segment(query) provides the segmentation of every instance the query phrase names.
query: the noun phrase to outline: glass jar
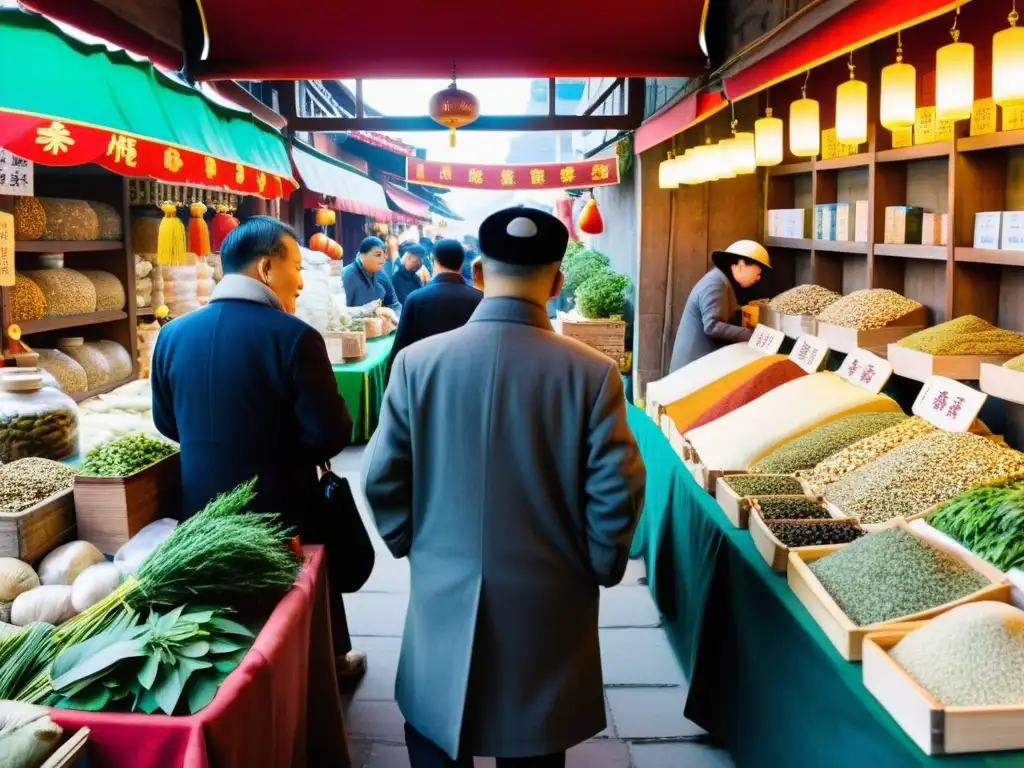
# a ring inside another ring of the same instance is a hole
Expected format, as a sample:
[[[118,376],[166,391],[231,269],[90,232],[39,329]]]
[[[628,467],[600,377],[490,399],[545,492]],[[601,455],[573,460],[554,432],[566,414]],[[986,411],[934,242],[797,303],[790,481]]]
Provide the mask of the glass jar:
[[[29,457],[39,457],[57,461],[70,458],[78,454],[78,408],[72,399],[55,388],[46,386],[39,368],[11,369],[0,373],[0,462],[10,462]]]
[[[57,347],[63,352],[81,365],[86,374],[89,390],[93,390],[104,386],[111,381],[110,367],[106,358],[99,350],[86,346],[82,337],[65,337],[57,340]]]

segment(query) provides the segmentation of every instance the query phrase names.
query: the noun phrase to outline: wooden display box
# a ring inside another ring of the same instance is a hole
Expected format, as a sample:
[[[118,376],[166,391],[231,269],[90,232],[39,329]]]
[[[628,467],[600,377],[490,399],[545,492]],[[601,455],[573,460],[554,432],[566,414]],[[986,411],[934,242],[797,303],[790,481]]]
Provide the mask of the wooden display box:
[[[1024,706],[994,706],[946,707],[922,687],[891,658],[889,651],[910,632],[923,626],[927,622],[918,622],[895,629],[868,634],[863,643],[863,683],[916,745],[927,755],[956,754],[1024,749]]]
[[[180,483],[180,454],[176,453],[127,477],[76,477],[74,489],[74,500],[79,538],[93,544],[106,554],[113,554],[137,532],[150,523],[162,517],[176,517],[179,511]]]
[[[903,517],[898,517],[879,523],[867,523],[861,522],[861,527],[868,532],[875,532],[926,517],[945,503],[944,502],[932,506],[925,510],[914,514]],[[846,513],[837,506],[827,500],[823,500],[823,504],[836,519],[857,519],[857,515],[851,515]]]
[[[91,730],[87,727],[81,727],[68,736],[67,732],[61,744],[39,768],[71,768],[81,759],[86,757],[87,753],[88,739]]]
[[[981,391],[998,398],[1011,402],[1024,404],[1024,372],[1015,371],[1002,366],[988,363],[983,363],[980,367],[980,387]]]
[[[979,379],[982,364],[1000,365],[1013,357],[1012,355],[935,355],[906,348],[894,343],[888,345],[887,358],[895,374],[918,381],[924,382],[934,375],[943,376],[958,381],[975,381]]]
[[[817,321],[816,335],[834,352],[848,353],[857,348],[865,349],[881,356],[885,356],[888,345],[925,328],[927,323],[927,308],[920,307],[883,328],[860,330]]]
[[[720,475],[716,482],[715,495],[717,503],[731,523],[739,529],[746,529],[748,525],[748,518],[755,496],[740,496],[728,483],[726,477]],[[758,477],[792,477],[787,475],[765,474]],[[759,498],[779,498],[779,495],[766,495]],[[806,493],[802,496],[809,498],[814,498]],[[731,477],[747,476],[748,475],[734,475]]]
[[[749,527],[751,538],[757,550],[773,570],[780,573],[786,573],[788,565],[789,552],[813,553],[821,549],[834,547],[836,545],[824,545],[790,548],[778,539],[764,520],[759,511],[755,509],[751,511],[749,518]],[[785,522],[797,525],[813,525],[823,521],[807,520],[800,519]],[[845,525],[857,526],[857,520],[850,518],[837,520]]]
[[[566,337],[575,339],[597,350],[618,363],[625,353],[625,338],[626,322],[622,320],[561,320],[561,334]]]
[[[13,557],[33,564],[59,545],[74,539],[76,523],[72,488],[68,488],[20,512],[0,515],[0,557]]]
[[[848,545],[838,545],[815,548],[813,552],[796,550],[789,553],[787,579],[791,589],[837,649],[843,658],[850,661],[860,660],[864,638],[871,632],[903,629],[906,624],[925,620],[941,614],[959,605],[986,600],[1009,603],[1011,587],[1004,575],[995,568],[966,560],[956,551],[937,542],[920,536],[900,520],[899,525],[930,546],[943,550],[969,567],[979,571],[990,581],[990,585],[968,596],[921,612],[879,623],[861,626],[854,623],[840,608],[807,565]]]

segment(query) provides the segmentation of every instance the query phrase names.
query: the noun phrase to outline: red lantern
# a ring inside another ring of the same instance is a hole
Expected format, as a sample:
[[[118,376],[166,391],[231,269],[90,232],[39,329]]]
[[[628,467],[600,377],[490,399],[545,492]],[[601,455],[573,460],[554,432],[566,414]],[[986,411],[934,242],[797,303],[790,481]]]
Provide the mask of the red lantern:
[[[480,108],[478,99],[472,94],[457,87],[455,72],[455,67],[453,66],[452,82],[447,89],[440,91],[432,96],[429,105],[429,116],[437,122],[449,128],[450,133],[449,140],[450,147],[455,147],[455,135],[456,129],[472,123],[479,117]]]
[[[581,231],[587,234],[596,235],[601,234],[604,230],[603,220],[598,208],[596,199],[590,198],[586,203],[578,219],[578,226]]]
[[[216,252],[220,252],[222,243],[227,234],[239,225],[239,221],[228,213],[229,209],[226,205],[217,205],[215,214],[212,218],[209,226],[212,250]]]

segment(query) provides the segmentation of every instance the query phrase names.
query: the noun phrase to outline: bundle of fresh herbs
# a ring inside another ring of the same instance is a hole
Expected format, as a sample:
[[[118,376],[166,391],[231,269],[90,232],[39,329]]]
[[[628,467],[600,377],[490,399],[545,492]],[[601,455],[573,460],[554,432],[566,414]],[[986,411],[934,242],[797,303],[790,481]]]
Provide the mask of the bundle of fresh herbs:
[[[110,629],[62,652],[51,668],[52,685],[55,692],[51,704],[62,708],[92,711],[115,709],[153,713],[159,710],[168,715],[186,712],[193,714],[209,704],[223,680],[238,666],[252,642],[253,635],[247,628],[220,615],[218,609],[190,609],[180,606],[162,615],[153,610],[144,624],[136,624],[134,617],[121,619]]]
[[[929,524],[948,535],[1002,571],[1024,567],[1024,479],[1003,485],[977,487],[956,496],[927,518]]]
[[[2,651],[3,655],[0,661],[0,700],[12,699],[20,688],[30,681],[46,668],[52,660],[54,653],[51,640],[55,629],[53,625],[45,623],[34,623],[27,626],[22,632],[5,637]]]

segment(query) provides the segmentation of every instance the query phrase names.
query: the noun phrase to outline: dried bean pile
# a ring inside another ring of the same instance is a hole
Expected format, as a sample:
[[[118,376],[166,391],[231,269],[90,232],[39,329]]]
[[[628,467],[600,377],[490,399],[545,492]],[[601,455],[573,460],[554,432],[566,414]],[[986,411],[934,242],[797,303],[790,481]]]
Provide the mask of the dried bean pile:
[[[884,622],[922,612],[965,597],[989,585],[988,579],[945,552],[929,545],[903,528],[895,527],[865,536],[825,557],[810,563],[809,567],[843,612],[856,624],[861,626]]]
[[[85,370],[77,361],[60,351],[53,349],[45,349],[37,348],[35,351],[39,354],[39,367],[54,377],[58,386],[64,393],[72,396],[89,391],[88,378]]]
[[[832,304],[817,316],[819,321],[835,325],[861,330],[865,330],[883,327],[921,307],[919,303],[888,289],[866,289],[851,293]]]
[[[856,524],[844,521],[796,522],[771,520],[765,522],[772,534],[783,544],[791,548],[798,547],[845,544],[853,541],[865,535],[865,531]]]
[[[1004,364],[1004,367],[1020,372],[1024,372],[1024,354],[1023,354],[1008,361]]]
[[[120,281],[114,274],[99,270],[79,270],[93,284],[96,295],[96,311],[111,311],[124,309],[126,302],[126,292]]]
[[[780,313],[798,315],[802,314],[817,315],[840,299],[841,295],[823,287],[813,284],[803,284],[788,290],[774,297],[769,304],[771,309]]]
[[[15,198],[14,212],[15,240],[37,240],[41,238],[46,228],[46,214],[42,204],[35,197],[19,197]]]
[[[61,460],[74,456],[78,451],[78,437],[77,414],[71,409],[75,406],[69,402],[69,407],[53,406],[32,412],[22,413],[14,412],[0,413],[0,461],[9,462],[28,457],[40,457]]]
[[[867,413],[855,414],[829,422],[785,444],[750,467],[752,471],[784,474],[813,468],[823,460],[849,445],[895,425],[907,419],[906,414],[895,412],[883,413]]]
[[[765,498],[758,498],[757,503],[763,520],[787,520],[826,519],[830,518],[830,514],[822,505],[805,498],[788,498],[769,497]]]
[[[1024,334],[998,328],[973,315],[966,315],[944,323],[912,334],[897,342],[902,347],[934,355],[983,355],[1024,354]]]
[[[96,311],[96,291],[91,281],[81,273],[68,268],[54,268],[24,272],[26,276],[38,285],[46,300],[46,307],[48,316],[62,316],[89,313]]]
[[[12,514],[27,508],[62,490],[72,487],[77,473],[76,469],[55,461],[42,458],[24,458],[7,464],[0,465],[0,514]]]
[[[782,475],[734,475],[725,477],[724,481],[738,496],[800,495],[804,492],[802,484],[795,478]]]
[[[826,489],[824,497],[848,515],[859,517],[862,523],[880,523],[898,517],[920,513],[969,489],[1024,473],[1024,454],[977,435],[962,433],[937,432],[905,444],[885,454],[873,462],[841,478]]]
[[[682,432],[699,427],[717,419],[741,407],[783,384],[808,374],[791,360],[785,359],[773,363],[756,375],[721,398],[695,421],[684,428]]]
[[[983,601],[960,606],[928,622],[925,626],[906,635],[890,652],[891,657],[934,697],[947,706],[1018,706],[1024,704],[1024,611],[1003,603]]]
[[[46,301],[42,291],[36,283],[21,273],[16,273],[15,282],[10,294],[12,317],[14,321],[36,320],[46,316]]]

